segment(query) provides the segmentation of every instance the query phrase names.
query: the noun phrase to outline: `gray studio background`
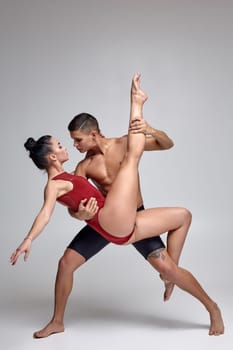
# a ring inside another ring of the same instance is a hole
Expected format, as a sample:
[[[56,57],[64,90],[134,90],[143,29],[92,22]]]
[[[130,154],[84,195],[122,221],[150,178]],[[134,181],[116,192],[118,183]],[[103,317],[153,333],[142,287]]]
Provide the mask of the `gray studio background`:
[[[57,205],[52,219],[43,234],[34,242],[30,257],[26,265],[21,258],[15,268],[9,265],[9,256],[26,234],[42,203],[46,176],[35,167],[25,152],[23,144],[28,136],[37,138],[44,134],[54,134],[68,149],[71,157],[65,168],[71,171],[82,157],[73,147],[66,126],[75,114],[85,111],[94,114],[98,119],[104,136],[119,136],[126,133],[129,113],[129,92],[132,75],[137,71],[142,72],[142,85],[149,97],[144,109],[144,118],[156,128],[165,130],[175,143],[175,147],[168,151],[145,153],[141,162],[140,170],[145,206],[185,206],[193,212],[193,222],[180,263],[194,273],[209,293],[224,309],[228,327],[224,340],[215,340],[224,343],[232,330],[232,303],[229,305],[232,286],[232,196],[232,130],[232,84],[233,73],[232,26],[233,2],[225,0],[186,1],[182,0],[129,1],[21,0],[0,0],[1,64],[0,68],[1,100],[1,228],[1,313],[4,325],[1,336],[6,349],[11,349],[16,338],[20,338],[19,325],[24,319],[23,344],[32,350],[34,343],[26,344],[32,332],[46,324],[52,313],[53,288],[58,260],[67,244],[84,224],[69,217],[65,208]],[[165,307],[162,303],[163,286],[157,274],[131,246],[121,247],[110,245],[76,273],[74,288],[66,312],[67,329],[79,330],[80,340],[83,320],[91,327],[101,321],[107,329],[113,320],[128,320],[126,327],[131,328],[142,315],[153,315],[160,310],[157,322],[162,330],[168,328],[166,335],[189,322],[191,330],[193,324],[208,323],[205,312],[198,320],[196,313],[203,309],[193,298],[176,289],[172,300]],[[94,344],[99,348],[109,348],[109,342],[98,343],[101,330],[95,341],[90,336],[86,345],[88,350]],[[143,337],[133,335],[132,348],[144,343]],[[113,333],[110,346],[125,347]],[[59,335],[61,342],[56,348],[67,346],[66,340]],[[8,329],[10,323],[11,337],[4,329]],[[212,349],[215,343],[211,340]]]

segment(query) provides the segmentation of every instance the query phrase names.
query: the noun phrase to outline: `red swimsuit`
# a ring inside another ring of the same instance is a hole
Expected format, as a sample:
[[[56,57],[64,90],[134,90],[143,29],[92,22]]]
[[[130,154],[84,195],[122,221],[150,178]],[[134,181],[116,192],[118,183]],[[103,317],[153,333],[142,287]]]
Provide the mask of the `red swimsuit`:
[[[121,245],[128,241],[132,234],[125,237],[117,237],[113,236],[105,231],[100,225],[98,221],[98,214],[100,209],[104,206],[105,198],[99,190],[91,184],[88,180],[83,177],[70,174],[66,172],[62,172],[64,173],[59,174],[52,179],[55,180],[61,180],[70,181],[73,185],[73,189],[65,194],[58,197],[57,201],[69,207],[71,210],[76,211],[78,210],[79,204],[82,199],[87,199],[88,201],[90,197],[95,197],[99,208],[98,211],[93,218],[87,221],[87,224],[97,231],[101,235],[107,240],[113,243]]]

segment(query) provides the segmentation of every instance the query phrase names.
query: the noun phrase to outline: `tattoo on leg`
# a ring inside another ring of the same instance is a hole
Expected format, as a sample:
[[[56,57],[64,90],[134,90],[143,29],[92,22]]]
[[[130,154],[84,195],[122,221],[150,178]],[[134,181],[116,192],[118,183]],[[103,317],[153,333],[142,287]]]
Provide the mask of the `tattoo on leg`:
[[[162,253],[165,248],[160,248],[158,249],[157,249],[151,252],[148,256],[148,258],[153,258],[157,259],[162,258],[160,259],[165,260],[165,255]]]

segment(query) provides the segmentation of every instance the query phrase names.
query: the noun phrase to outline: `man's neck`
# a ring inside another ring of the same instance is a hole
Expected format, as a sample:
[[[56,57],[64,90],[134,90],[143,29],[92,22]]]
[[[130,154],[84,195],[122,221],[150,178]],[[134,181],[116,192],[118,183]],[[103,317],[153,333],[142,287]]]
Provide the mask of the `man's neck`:
[[[98,135],[96,139],[96,145],[91,149],[87,152],[87,155],[103,154],[104,155],[108,149],[112,141],[113,140],[102,135]]]

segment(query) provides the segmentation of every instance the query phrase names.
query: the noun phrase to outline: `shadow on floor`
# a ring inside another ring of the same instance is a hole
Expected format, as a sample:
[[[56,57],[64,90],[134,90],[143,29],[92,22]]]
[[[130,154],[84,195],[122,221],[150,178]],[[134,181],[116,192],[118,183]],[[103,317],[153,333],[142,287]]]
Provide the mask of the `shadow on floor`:
[[[174,316],[174,311],[173,309],[171,317],[162,315],[161,309],[157,310],[154,306],[149,310],[143,310],[141,305],[139,310],[132,309],[132,302],[128,308],[127,305],[115,304],[109,300],[104,303],[103,300],[80,300],[80,297],[77,302],[72,301],[67,307],[65,321],[66,327],[73,325],[78,327],[87,325],[90,327],[98,322],[103,323],[109,326],[125,325],[127,326],[145,328],[178,330],[179,329],[208,329],[208,325],[204,325],[199,323],[183,319],[181,314],[180,317]],[[23,314],[24,323],[37,323],[41,322],[45,325],[51,318],[53,310],[53,301],[45,297],[35,298],[31,297],[26,300],[22,297],[9,304],[6,302],[6,311],[9,317],[13,317],[15,322],[20,322]],[[4,307],[2,311],[4,313]]]

